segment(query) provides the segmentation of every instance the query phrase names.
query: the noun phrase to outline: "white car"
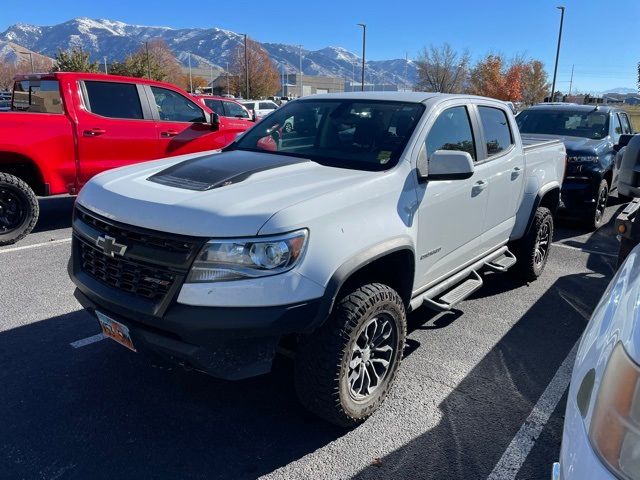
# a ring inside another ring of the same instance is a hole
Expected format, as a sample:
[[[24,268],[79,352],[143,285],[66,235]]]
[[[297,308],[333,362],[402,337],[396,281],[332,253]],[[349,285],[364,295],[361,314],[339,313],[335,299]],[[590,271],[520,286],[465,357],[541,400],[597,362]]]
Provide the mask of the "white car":
[[[633,250],[614,277],[595,310],[582,338],[577,354],[568,396],[560,459],[559,463],[554,464],[553,480],[611,480],[615,479],[640,480],[640,245]]]
[[[254,119],[258,120],[266,116],[271,113],[275,110],[278,109],[278,105],[274,102],[270,100],[244,100],[240,102],[248,109],[254,113]]]

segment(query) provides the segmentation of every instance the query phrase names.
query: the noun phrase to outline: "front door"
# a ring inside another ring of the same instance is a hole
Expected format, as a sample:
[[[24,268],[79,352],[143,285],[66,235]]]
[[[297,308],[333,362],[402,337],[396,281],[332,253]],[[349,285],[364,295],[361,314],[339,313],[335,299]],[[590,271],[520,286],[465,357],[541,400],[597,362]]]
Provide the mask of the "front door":
[[[428,180],[419,184],[417,189],[418,201],[418,221],[417,260],[415,286],[420,288],[451,272],[451,270],[468,262],[477,254],[480,246],[489,194],[489,179],[486,165],[477,164],[473,176],[467,179],[440,181]],[[442,110],[428,128],[421,154],[427,154],[427,160],[436,150],[458,150],[468,152],[476,162],[478,153],[469,107],[453,103]]]
[[[109,169],[158,158],[156,126],[151,115],[149,106],[141,86],[131,83],[107,81],[85,81],[80,84],[86,109],[77,109],[77,129],[80,186],[96,174]]]
[[[204,110],[196,103],[177,91],[162,87],[150,86],[151,97],[154,103],[156,119],[156,137],[159,141],[159,157],[166,157],[222,148],[233,141],[234,135],[225,129],[225,118],[220,116],[220,128],[215,132],[207,121]]]

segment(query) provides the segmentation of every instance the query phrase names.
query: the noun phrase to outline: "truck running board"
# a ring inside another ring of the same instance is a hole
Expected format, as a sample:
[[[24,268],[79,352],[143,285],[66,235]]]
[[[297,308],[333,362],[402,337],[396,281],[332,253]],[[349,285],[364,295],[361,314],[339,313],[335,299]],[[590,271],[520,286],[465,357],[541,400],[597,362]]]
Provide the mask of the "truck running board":
[[[486,263],[486,266],[490,268],[499,272],[505,272],[514,265],[517,261],[517,259],[513,253],[508,250],[506,250],[501,256],[490,261]]]
[[[482,277],[474,269],[469,277],[448,291],[438,298],[430,298],[424,297],[424,304],[437,311],[445,311],[450,310],[456,305],[468,297],[483,285]]]

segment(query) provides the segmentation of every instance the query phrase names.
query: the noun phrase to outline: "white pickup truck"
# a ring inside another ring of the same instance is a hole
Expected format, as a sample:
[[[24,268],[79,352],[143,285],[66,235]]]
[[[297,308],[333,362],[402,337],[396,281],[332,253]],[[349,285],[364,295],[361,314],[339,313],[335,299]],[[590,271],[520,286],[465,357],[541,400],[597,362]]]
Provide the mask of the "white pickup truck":
[[[510,109],[503,102],[473,96],[393,92],[318,95],[290,102],[247,131],[225,150],[171,158],[106,172],[93,178],[80,192],[74,213],[72,257],[69,268],[79,302],[100,321],[104,333],[135,351],[156,353],[186,366],[221,378],[238,379],[269,372],[275,353],[284,351],[295,358],[295,381],[299,398],[307,408],[337,425],[350,426],[364,420],[379,407],[393,382],[402,357],[406,333],[406,312],[424,305],[437,310],[449,310],[481,286],[483,270],[504,271],[512,267],[530,281],[540,275],[546,263],[553,234],[553,220],[565,167],[565,148],[559,141],[523,142]]]

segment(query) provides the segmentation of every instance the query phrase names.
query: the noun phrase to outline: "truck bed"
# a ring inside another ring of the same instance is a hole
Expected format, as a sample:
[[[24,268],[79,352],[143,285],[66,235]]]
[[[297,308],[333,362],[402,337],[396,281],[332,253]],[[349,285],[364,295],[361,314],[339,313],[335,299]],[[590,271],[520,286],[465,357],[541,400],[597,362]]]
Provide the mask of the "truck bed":
[[[521,135],[523,146],[524,151],[528,152],[536,149],[545,147],[562,142],[557,139],[542,139],[538,136],[533,136]]]

